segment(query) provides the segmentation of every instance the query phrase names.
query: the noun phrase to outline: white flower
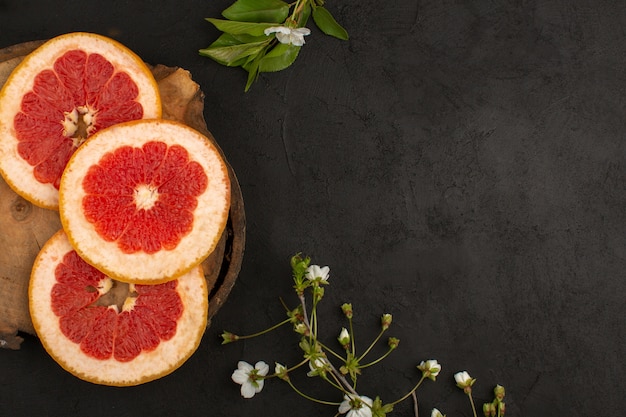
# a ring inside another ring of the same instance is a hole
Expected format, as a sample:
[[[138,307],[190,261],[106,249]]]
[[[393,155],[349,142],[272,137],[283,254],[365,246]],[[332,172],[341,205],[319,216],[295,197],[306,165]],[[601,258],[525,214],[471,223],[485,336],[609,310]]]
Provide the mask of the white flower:
[[[372,412],[373,400],[366,396],[358,396],[350,394],[351,395],[344,395],[344,400],[339,406],[339,413],[342,414],[347,413],[346,417],[372,417]]]
[[[454,377],[458,387],[462,389],[466,390],[472,386],[476,380],[472,378],[471,377],[468,373],[467,371],[462,371],[454,374]]]
[[[302,46],[305,42],[304,37],[311,33],[310,29],[305,27],[299,28],[291,28],[284,26],[274,26],[276,27],[271,27],[264,30],[265,35],[268,36],[272,33],[276,33],[276,37],[281,43],[286,44],[292,44],[295,46]]]
[[[281,379],[285,380],[289,380],[288,371],[288,370],[285,365],[283,365],[277,362],[275,362],[275,374]]]
[[[427,360],[426,362],[422,361],[417,367],[418,369],[422,371],[424,377],[429,378],[434,381],[439,374],[441,370],[441,365],[436,361],[438,360]]]
[[[318,357],[309,361],[310,372],[307,373],[307,376],[311,377],[320,375],[325,374],[330,365],[327,359],[323,357]]]
[[[437,408],[433,408],[432,412],[431,413],[431,417],[445,417]]]
[[[321,267],[318,265],[312,265],[307,268],[306,278],[312,281],[316,280],[320,280],[320,281],[325,283],[328,281],[330,268],[327,266]]]
[[[245,361],[238,361],[238,369],[233,372],[231,379],[236,383],[241,385],[241,395],[245,398],[252,398],[255,394],[260,392],[264,385],[264,381],[263,377],[266,376],[269,370],[269,365],[262,361],[257,362],[254,367]]]
[[[338,340],[341,345],[345,347],[350,344],[350,336],[348,331],[344,326],[341,331],[339,337],[338,335]]]

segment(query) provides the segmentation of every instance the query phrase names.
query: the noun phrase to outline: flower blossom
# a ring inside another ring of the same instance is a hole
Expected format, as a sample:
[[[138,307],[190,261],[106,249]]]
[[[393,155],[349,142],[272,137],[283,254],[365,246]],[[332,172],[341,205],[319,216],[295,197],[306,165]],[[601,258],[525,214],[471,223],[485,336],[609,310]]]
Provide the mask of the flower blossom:
[[[463,371],[455,374],[454,373],[454,377],[458,387],[464,390],[465,393],[470,393],[471,391],[471,386],[475,383],[476,379],[471,378],[467,371]]]
[[[327,266],[321,267],[318,265],[312,265],[307,268],[306,277],[308,280],[313,281],[318,280],[323,283],[327,283],[328,281],[330,268]]]
[[[426,362],[422,361],[417,367],[421,372],[422,370],[423,377],[428,378],[434,381],[439,374],[441,370],[441,365],[435,360],[427,360]]]
[[[254,367],[245,361],[238,361],[238,369],[233,372],[231,379],[236,383],[241,385],[241,395],[245,398],[252,398],[255,394],[260,392],[264,385],[264,378],[267,374],[269,370],[269,365],[262,361],[257,362]]]
[[[284,26],[277,26],[273,27],[270,27],[264,30],[265,35],[268,36],[272,33],[275,33],[278,41],[284,44],[291,44],[295,46],[302,46],[305,42],[304,37],[311,33],[310,29],[305,27],[299,28],[291,28]]]
[[[325,375],[326,371],[329,369],[330,365],[329,361],[323,357],[314,357],[309,360],[310,373],[308,371],[307,376],[311,377],[316,376]]]
[[[372,417],[372,412],[373,400],[366,396],[358,396],[351,394],[349,395],[344,395],[344,400],[339,406],[338,412],[341,414],[347,413],[346,417]]]

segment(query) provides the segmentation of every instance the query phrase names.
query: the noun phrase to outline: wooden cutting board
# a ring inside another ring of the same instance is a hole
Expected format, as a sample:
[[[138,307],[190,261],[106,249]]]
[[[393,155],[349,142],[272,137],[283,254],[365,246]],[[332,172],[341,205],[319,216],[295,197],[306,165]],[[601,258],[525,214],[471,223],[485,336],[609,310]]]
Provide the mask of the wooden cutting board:
[[[0,176],[0,347],[18,349],[22,340],[17,332],[35,334],[28,308],[28,283],[33,262],[41,247],[61,226],[58,212],[37,207],[13,192]],[[237,278],[241,265],[245,243],[245,214],[241,190],[232,167],[227,162],[231,181],[231,204],[229,221],[217,248],[202,264],[209,289],[209,322],[226,300]],[[157,65],[150,67],[158,83],[163,107],[163,118],[182,122],[204,134],[221,150],[206,126],[203,114],[204,108],[204,94],[185,69]],[[44,42],[34,41],[0,49],[0,87],[4,84],[12,71],[25,56]]]

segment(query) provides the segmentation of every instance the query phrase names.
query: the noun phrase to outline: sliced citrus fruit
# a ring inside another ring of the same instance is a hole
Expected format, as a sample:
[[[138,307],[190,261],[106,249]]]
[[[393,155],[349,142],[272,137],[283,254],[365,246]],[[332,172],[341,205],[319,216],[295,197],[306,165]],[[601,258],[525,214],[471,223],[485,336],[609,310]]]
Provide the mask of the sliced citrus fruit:
[[[113,124],[136,119],[161,117],[161,105],[158,87],[147,65],[135,54],[117,41],[95,34],[78,32],[59,36],[48,41],[28,55],[13,71],[0,92],[0,172],[7,182],[17,193],[38,206],[53,209],[58,209],[58,190],[61,174],[72,153],[90,135]]]
[[[121,283],[112,279],[83,261],[72,248],[65,233],[61,230],[50,238],[36,257],[29,286],[29,307],[34,327],[45,349],[63,368],[82,379],[104,385],[124,386],[141,384],[171,373],[186,361],[196,351],[206,327],[208,307],[208,291],[201,267],[195,268],[178,279],[157,285],[137,285]]]
[[[74,248],[86,261],[115,279],[137,283],[158,283],[173,279],[200,263],[214,250],[226,225],[230,206],[230,182],[226,165],[219,150],[203,134],[178,122],[162,120],[140,120],[115,125],[93,135],[75,152],[67,165],[60,184],[60,216],[62,224]]]

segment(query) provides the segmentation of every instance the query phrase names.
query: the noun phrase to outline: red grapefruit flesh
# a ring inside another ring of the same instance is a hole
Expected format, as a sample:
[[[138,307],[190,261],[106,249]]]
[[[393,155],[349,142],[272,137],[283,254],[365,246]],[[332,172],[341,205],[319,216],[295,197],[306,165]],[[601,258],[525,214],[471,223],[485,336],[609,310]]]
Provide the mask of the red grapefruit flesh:
[[[161,114],[161,103],[157,85],[148,67],[130,50],[112,39],[89,33],[72,33],[57,37],[45,43],[26,57],[14,70],[0,92],[0,172],[10,186],[20,195],[39,206],[54,209],[58,209],[58,189],[62,173],[71,155],[86,138],[99,131],[116,123],[145,118],[159,118]]]
[[[73,249],[64,231],[59,231],[43,247],[34,264],[29,289],[29,305],[34,327],[46,350],[63,368],[82,379],[100,384],[120,386],[135,385],[150,381],[170,373],[184,363],[196,350],[206,327],[208,308],[208,291],[201,267],[195,268],[178,279],[163,284],[144,286],[117,282],[83,261]]]
[[[90,264],[117,280],[136,283],[154,284],[174,279],[202,262],[215,248],[226,225],[230,206],[230,182],[226,165],[218,149],[204,136],[195,130],[176,122],[161,120],[141,120],[114,125],[93,135],[74,154],[67,165],[60,184],[60,215],[63,226],[78,254]]]

